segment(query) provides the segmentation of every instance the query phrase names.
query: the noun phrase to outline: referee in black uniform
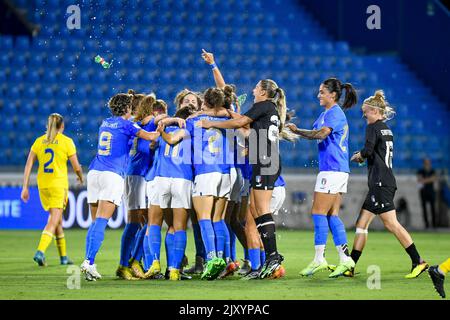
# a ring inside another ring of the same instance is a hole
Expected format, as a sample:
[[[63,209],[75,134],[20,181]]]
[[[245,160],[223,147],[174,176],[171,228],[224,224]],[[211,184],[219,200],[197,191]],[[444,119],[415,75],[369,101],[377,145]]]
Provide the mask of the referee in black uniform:
[[[394,113],[393,109],[389,106],[385,98],[383,91],[377,90],[374,95],[364,100],[362,110],[368,124],[366,130],[365,145],[363,149],[352,156],[351,161],[362,163],[367,160],[368,172],[368,182],[369,190],[356,224],[356,233],[351,256],[356,264],[367,241],[368,226],[377,214],[381,219],[386,229],[393,233],[411,258],[412,264],[411,272],[404,277],[407,278],[413,278],[417,277],[428,268],[428,264],[421,258],[410,235],[398,221],[394,204],[394,198],[397,187],[395,178],[392,170],[393,146],[393,136],[392,132],[385,122],[390,119]],[[352,270],[343,275],[349,276],[353,276],[355,270]]]

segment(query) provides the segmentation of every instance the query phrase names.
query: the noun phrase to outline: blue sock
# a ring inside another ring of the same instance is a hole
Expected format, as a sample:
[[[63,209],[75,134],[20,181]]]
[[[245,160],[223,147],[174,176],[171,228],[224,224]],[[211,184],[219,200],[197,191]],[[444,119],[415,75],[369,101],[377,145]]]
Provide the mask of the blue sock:
[[[121,266],[129,267],[129,262],[128,262],[131,256],[132,246],[133,241],[134,243],[134,239],[138,230],[140,226],[138,223],[127,223],[124,229],[121,240],[120,263]]]
[[[149,243],[152,256],[152,260],[160,260],[161,240],[161,227],[157,225],[150,225],[149,228]]]
[[[174,264],[174,233],[171,233],[167,232],[166,235],[165,240],[165,244],[166,258],[167,266],[170,267]]]
[[[226,224],[225,220],[221,220],[220,222],[221,222],[224,235],[224,254],[223,258],[228,262],[229,258],[230,260],[231,253],[230,242],[231,242],[230,238],[230,234]]]
[[[216,257],[215,235],[211,220],[209,219],[204,219],[199,221],[201,232],[202,239],[205,246],[206,254],[206,261],[208,261]]]
[[[143,251],[143,245],[145,234],[147,229],[147,225],[144,225],[139,231],[136,236],[135,245],[132,254],[132,258],[137,261],[141,261],[144,252]]]
[[[264,264],[266,260],[266,257],[265,250],[261,250],[260,252],[260,256],[261,264]]]
[[[193,226],[194,240],[195,242],[196,256],[200,256],[204,259],[206,258],[206,254],[205,247],[203,243],[200,227],[201,226],[197,223],[193,223],[192,226]]]
[[[226,237],[224,227],[222,222],[223,220],[216,222],[213,223],[214,232],[215,236],[215,240],[217,256],[219,258],[225,258],[225,245]]]
[[[227,224],[227,228],[230,236],[230,258],[232,261],[236,261],[236,236],[232,229],[230,224]]]
[[[180,230],[175,232],[174,237],[174,256],[172,266],[176,269],[181,269],[182,260],[183,260],[187,242],[187,236],[186,231],[182,230]]]
[[[244,258],[245,260],[249,260],[250,259],[248,249],[244,248]]]
[[[257,270],[259,269],[261,265],[260,256],[260,248],[256,248],[254,249],[248,249],[250,264],[251,262],[251,269],[253,270]]]
[[[330,216],[329,215],[328,220],[329,227],[332,233],[335,246],[341,246],[339,245],[347,244],[347,240],[345,227],[341,219],[337,216]]]
[[[87,258],[89,250],[89,243],[92,230],[93,226],[95,222],[94,220],[89,227],[87,231],[86,238],[85,253],[85,257]]]
[[[325,245],[327,241],[328,233],[329,230],[327,217],[324,215],[316,214],[312,214],[312,216],[314,224],[315,237],[314,241],[315,245]]]
[[[91,265],[95,263],[95,258],[101,246],[104,239],[104,235],[105,231],[108,221],[108,219],[102,218],[96,218],[96,220],[92,227],[91,233],[89,241],[89,246],[87,258],[89,261]]]
[[[150,267],[153,261],[152,260],[152,256],[149,241],[149,237],[150,236],[146,235],[144,237],[143,247],[144,253],[144,270],[147,272]]]

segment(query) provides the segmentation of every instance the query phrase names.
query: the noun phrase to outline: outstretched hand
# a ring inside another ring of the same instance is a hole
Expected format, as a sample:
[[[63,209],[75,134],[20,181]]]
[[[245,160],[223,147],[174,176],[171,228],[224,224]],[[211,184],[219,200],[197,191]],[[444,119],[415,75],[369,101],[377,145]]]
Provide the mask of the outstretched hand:
[[[26,203],[28,202],[29,198],[30,197],[28,188],[24,188],[23,190],[22,188],[21,197],[22,201]]]
[[[202,50],[202,55],[201,55],[205,62],[211,65],[212,63],[213,65],[215,61],[214,60],[214,56],[213,54],[208,52],[203,49]]]
[[[296,133],[296,132],[298,129],[298,127],[293,123],[287,123],[285,126],[290,130],[295,133]]]

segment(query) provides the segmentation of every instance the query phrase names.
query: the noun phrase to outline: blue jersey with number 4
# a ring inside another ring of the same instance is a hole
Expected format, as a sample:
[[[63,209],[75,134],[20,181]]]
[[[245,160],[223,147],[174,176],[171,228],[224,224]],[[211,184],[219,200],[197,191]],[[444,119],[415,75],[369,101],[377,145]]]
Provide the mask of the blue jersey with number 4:
[[[195,126],[198,120],[221,121],[230,120],[226,117],[218,117],[201,115],[187,120],[186,124],[186,128],[191,136],[193,152],[192,158],[195,176],[197,175],[214,172],[218,172],[224,174],[230,174],[230,166],[234,165],[234,153],[230,151],[230,142],[227,138],[227,130],[214,128],[206,129]]]
[[[191,162],[191,144],[190,137],[186,137],[176,144],[172,145],[168,144],[161,136],[158,139],[159,144],[157,156],[158,160],[156,164],[154,175],[157,177],[178,178],[193,181],[193,172]],[[185,130],[180,128],[177,126],[169,126],[165,128],[165,132],[169,134],[174,134],[180,130]]]
[[[153,162],[153,158],[154,152],[150,148],[150,141],[136,137],[132,138],[132,144],[130,152],[130,159],[127,170],[126,175],[135,175],[144,177],[147,173],[150,168],[151,163]],[[142,126],[138,123],[143,129],[150,132],[156,130],[156,126],[153,118],[147,124]]]
[[[328,127],[332,130],[329,136],[325,139],[318,142],[319,156],[319,170],[322,171],[350,172],[349,165],[348,140],[348,123],[345,114],[339,105],[336,104],[329,109],[321,113],[321,114],[312,127],[316,130],[319,130],[323,127]]]
[[[111,117],[104,120],[103,121],[99,129],[98,149],[97,154],[89,166],[89,170],[108,171],[116,173],[123,177],[127,168],[131,144],[128,142],[142,129],[137,124],[119,117]]]

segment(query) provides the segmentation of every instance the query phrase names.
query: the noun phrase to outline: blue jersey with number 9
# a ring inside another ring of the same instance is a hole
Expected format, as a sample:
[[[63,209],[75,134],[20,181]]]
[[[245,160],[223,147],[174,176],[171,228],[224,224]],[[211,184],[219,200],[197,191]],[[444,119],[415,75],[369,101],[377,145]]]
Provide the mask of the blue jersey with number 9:
[[[119,117],[110,117],[103,121],[99,129],[98,149],[97,154],[90,165],[89,170],[108,171],[116,173],[124,178],[127,167],[129,158],[129,154],[132,144],[130,144],[130,138],[135,137],[138,132],[141,128],[137,124]]]
[[[345,114],[339,105],[336,104],[329,109],[323,112],[315,122],[313,126],[314,130],[319,130],[323,127],[329,127],[332,131],[326,139],[319,141],[318,145],[319,153],[319,170],[322,171],[350,172],[349,165],[348,138],[349,128]]]

